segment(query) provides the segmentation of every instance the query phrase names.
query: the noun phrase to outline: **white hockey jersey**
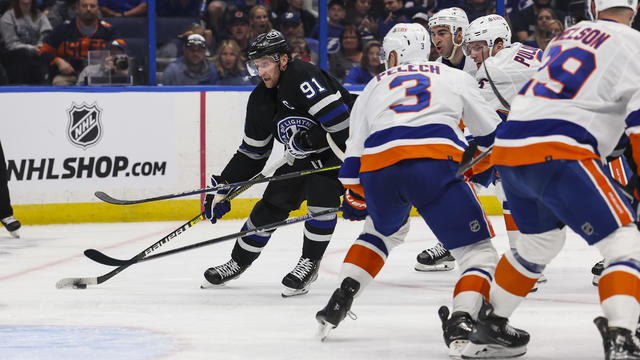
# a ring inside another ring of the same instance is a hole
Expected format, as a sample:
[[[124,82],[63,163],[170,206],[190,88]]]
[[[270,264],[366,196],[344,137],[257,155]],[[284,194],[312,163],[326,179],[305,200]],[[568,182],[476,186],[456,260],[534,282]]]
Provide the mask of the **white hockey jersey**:
[[[464,72],[436,62],[426,62],[401,65],[380,73],[369,82],[355,103],[350,116],[349,138],[346,143],[345,160],[339,176],[344,186],[361,193],[359,173],[374,171],[394,164],[405,159],[422,158],[447,159],[459,162],[467,142],[459,126],[461,117],[477,141],[481,151],[492,145],[496,127],[501,121],[497,114],[482,97],[473,77]]]
[[[449,60],[445,59],[441,56],[434,61],[442,63],[450,67],[459,69],[471,75],[471,76],[475,76],[477,70],[477,65],[470,56],[464,56],[462,62],[457,66],[453,65]]]
[[[638,58],[640,51],[640,33],[627,26],[610,21],[583,21],[561,33],[548,46],[540,70],[527,82],[513,102],[507,122],[503,123],[497,133],[492,155],[492,163],[513,166],[538,163],[555,159],[580,160],[592,158],[604,159],[614,148],[625,129],[633,146],[640,138],[640,62]],[[634,159],[636,159],[636,149],[640,150],[640,145],[634,147]]]
[[[543,51],[540,49],[524,45],[520,43],[514,43],[507,47],[501,50],[494,56],[485,59],[485,64],[481,65],[475,76],[480,88],[482,94],[485,99],[490,102],[492,107],[504,115],[505,120],[508,113],[508,109],[502,105],[490,84],[485,69],[485,65],[496,88],[502,97],[510,104],[524,85],[535,73],[541,65]]]

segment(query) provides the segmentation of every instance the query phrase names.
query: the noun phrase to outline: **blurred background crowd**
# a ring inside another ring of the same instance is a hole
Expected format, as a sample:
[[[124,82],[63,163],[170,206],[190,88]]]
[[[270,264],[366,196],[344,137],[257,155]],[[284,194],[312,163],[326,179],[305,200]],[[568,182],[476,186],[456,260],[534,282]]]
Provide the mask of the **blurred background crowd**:
[[[247,46],[259,35],[273,29],[281,30],[291,45],[292,57],[317,64],[319,60],[319,28],[317,0],[156,0],[154,17],[148,17],[147,0],[0,0],[0,85],[69,85],[148,84],[148,20],[156,22],[156,77],[161,85],[252,85],[258,80],[250,77],[245,68]],[[460,7],[466,12],[470,22],[479,17],[496,12],[496,2],[491,0],[327,0],[327,48],[329,63],[328,71],[346,85],[366,84],[381,68],[379,54],[382,38],[398,22],[415,22],[427,27],[430,16],[443,8]],[[505,15],[513,30],[513,40],[544,49],[552,38],[564,29],[573,6],[583,0],[505,0]],[[439,55],[432,49],[432,61]],[[633,26],[638,29],[638,20]]]

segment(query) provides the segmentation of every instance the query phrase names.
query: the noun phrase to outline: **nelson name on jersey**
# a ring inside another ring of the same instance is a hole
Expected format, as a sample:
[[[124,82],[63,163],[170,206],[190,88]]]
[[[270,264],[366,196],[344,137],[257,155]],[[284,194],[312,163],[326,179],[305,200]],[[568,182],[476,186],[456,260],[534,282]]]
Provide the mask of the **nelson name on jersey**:
[[[557,36],[555,40],[559,41],[562,40],[581,40],[582,43],[593,48],[597,50],[603,43],[611,37],[611,35],[605,32],[600,29],[594,29],[590,27],[583,28],[579,26],[575,26],[566,30]]]

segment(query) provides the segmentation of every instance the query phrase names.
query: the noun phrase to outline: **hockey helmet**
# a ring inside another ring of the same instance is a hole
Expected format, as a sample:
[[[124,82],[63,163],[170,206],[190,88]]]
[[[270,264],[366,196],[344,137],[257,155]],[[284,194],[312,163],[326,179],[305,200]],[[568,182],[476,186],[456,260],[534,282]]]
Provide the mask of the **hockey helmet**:
[[[587,4],[586,3],[588,14],[592,19],[596,19],[598,12],[611,8],[616,7],[623,7],[632,9],[636,15],[638,4],[638,0],[586,0]],[[592,1],[595,5],[595,14],[590,13],[592,10],[591,5]]]
[[[276,30],[272,30],[266,33],[261,34],[250,44],[247,50],[248,56],[247,68],[252,76],[258,76],[257,69],[253,64],[253,60],[259,59],[264,57],[269,56],[278,64],[280,63],[280,54],[290,54],[289,46],[283,34]]]
[[[483,16],[471,22],[464,32],[464,40],[463,49],[466,55],[470,55],[469,43],[477,41],[485,41],[490,50],[495,44],[497,39],[501,39],[504,46],[509,46],[511,43],[511,31],[508,24],[504,18],[499,15],[493,14],[491,15]]]
[[[439,11],[435,14],[429,19],[429,28],[433,33],[433,28],[437,26],[444,26],[448,28],[453,36],[457,35],[458,29],[464,33],[465,29],[469,24],[468,18],[465,12],[461,9],[457,7],[454,7],[445,9]]]
[[[430,50],[429,35],[425,28],[421,25],[416,23],[399,23],[394,26],[387,34],[384,38],[382,47],[384,64],[388,69],[388,62],[389,56],[392,51],[396,52],[398,61],[398,65],[404,64],[416,61],[428,61]]]

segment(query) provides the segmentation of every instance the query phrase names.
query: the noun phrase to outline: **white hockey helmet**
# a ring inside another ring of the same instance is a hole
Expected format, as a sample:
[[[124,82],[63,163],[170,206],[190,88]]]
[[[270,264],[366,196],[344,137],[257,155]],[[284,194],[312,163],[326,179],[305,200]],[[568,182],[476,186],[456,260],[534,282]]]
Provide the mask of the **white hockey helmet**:
[[[509,46],[511,43],[511,31],[509,26],[505,19],[502,16],[495,14],[480,17],[469,24],[464,33],[464,40],[463,49],[468,56],[470,52],[467,48],[471,42],[480,41],[485,41],[490,49],[493,47],[497,39],[501,39],[504,46]]]
[[[469,24],[468,18],[465,12],[461,9],[457,7],[454,7],[445,9],[439,11],[435,14],[429,19],[429,28],[433,33],[433,27],[440,26],[446,26],[450,31],[453,37],[455,36],[459,28],[463,35],[465,30]]]
[[[638,4],[638,0],[586,0],[587,4],[587,10],[590,16],[594,19],[597,17],[597,13],[604,10],[615,7],[624,7],[632,9],[636,15]],[[595,5],[595,14],[591,14],[591,5],[592,1]]]
[[[399,23],[394,26],[387,34],[384,38],[382,47],[383,53],[383,60],[387,69],[389,56],[392,51],[395,51],[397,55],[398,65],[405,64],[416,61],[428,61],[430,50],[429,35],[425,28],[421,25],[416,23]]]

